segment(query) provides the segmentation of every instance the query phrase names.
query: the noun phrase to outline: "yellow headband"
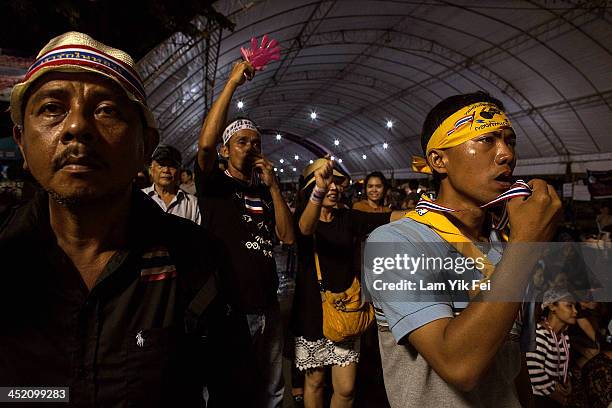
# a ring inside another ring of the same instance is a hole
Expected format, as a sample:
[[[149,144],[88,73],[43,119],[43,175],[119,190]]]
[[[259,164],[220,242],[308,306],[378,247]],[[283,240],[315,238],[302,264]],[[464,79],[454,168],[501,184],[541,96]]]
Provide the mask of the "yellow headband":
[[[442,123],[436,130],[431,137],[426,148],[426,155],[433,149],[442,149],[454,147],[481,135],[512,127],[511,123],[506,114],[495,105],[489,102],[480,102],[462,108],[446,119]],[[424,157],[413,156],[412,161],[412,167],[413,171],[432,175],[432,171]]]

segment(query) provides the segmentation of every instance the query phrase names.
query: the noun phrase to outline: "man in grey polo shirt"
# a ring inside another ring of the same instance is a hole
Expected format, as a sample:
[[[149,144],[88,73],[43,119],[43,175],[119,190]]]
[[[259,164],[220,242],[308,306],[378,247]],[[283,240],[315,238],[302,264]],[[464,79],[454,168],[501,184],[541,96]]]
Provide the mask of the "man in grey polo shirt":
[[[512,227],[508,241],[513,244],[502,253],[497,243],[502,234],[491,226],[491,213],[483,207],[512,186],[511,177],[516,161],[514,149],[515,135],[501,102],[482,92],[449,97],[432,109],[425,121],[422,134],[422,147],[427,159],[418,170],[432,173],[441,183],[435,205],[451,210],[432,210],[408,213],[408,218],[380,227],[369,236],[365,257],[379,245],[399,249],[412,258],[465,258],[460,246],[451,243],[459,241],[478,249],[483,257],[490,262],[491,275],[473,267],[461,274],[467,282],[489,276],[492,290],[487,294],[466,292],[464,297],[459,299],[448,292],[431,297],[424,291],[405,291],[391,296],[374,283],[376,276],[384,276],[385,282],[397,282],[412,276],[404,270],[385,270],[383,275],[364,274],[365,284],[373,297],[379,328],[379,341],[386,390],[392,407],[519,407],[530,402],[529,390],[523,399],[516,390],[528,390],[527,377],[521,377],[521,356],[514,330],[520,302],[508,301],[508,297],[520,299],[533,266],[537,260],[534,243],[550,241],[558,221],[561,205],[553,188],[541,180],[530,180],[531,196],[511,198],[506,205]],[[413,276],[429,282],[444,280],[457,271],[427,270],[420,268]],[[501,292],[506,301],[498,301]]]
[[[149,170],[153,185],[142,190],[146,194],[151,198],[166,212],[184,218],[188,219],[198,224],[202,223],[197,197],[186,192],[179,188],[180,181],[178,169],[181,167],[182,158],[180,152],[172,146],[166,145],[160,145],[155,151],[152,156],[152,161]]]

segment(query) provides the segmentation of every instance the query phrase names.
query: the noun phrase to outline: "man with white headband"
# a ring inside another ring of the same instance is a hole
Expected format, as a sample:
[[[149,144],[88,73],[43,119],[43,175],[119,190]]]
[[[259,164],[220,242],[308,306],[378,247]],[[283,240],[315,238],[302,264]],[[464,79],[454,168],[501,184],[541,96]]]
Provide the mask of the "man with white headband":
[[[216,368],[223,363],[224,350],[217,347],[207,355],[219,356],[217,361],[201,358],[209,350],[202,337],[216,334],[210,321],[225,321],[225,305],[209,307],[218,303],[216,279],[219,249],[215,241],[194,223],[168,214],[134,186],[132,181],[153,151],[159,139],[153,114],[147,105],[143,85],[132,58],[125,52],[105,45],[84,34],[70,31],[53,39],[43,48],[21,82],[14,87],[11,96],[11,116],[14,122],[14,137],[24,158],[24,166],[45,190],[0,221],[0,255],[2,262],[0,292],[0,384],[4,387],[66,387],[48,395],[46,402],[70,402],[70,406],[138,407],[201,407],[205,373],[214,369],[216,377],[221,377]],[[228,406],[246,406],[244,400],[231,403],[237,393],[226,392],[223,397]],[[13,394],[0,396],[12,406],[22,401]]]
[[[291,213],[283,198],[271,163],[261,154],[261,136],[256,126],[251,120],[244,118],[235,119],[226,125],[228,108],[235,90],[254,74],[254,69],[249,62],[240,62],[235,65],[223,90],[209,111],[199,137],[199,148],[194,172],[197,193],[203,219],[202,224],[213,232],[228,249],[226,281],[233,296],[231,300],[232,306],[246,314],[252,337],[251,353],[259,373],[258,377],[248,379],[259,389],[250,406],[257,407],[281,407],[283,398],[282,359],[282,331],[279,304],[277,298],[278,280],[272,246],[276,238],[289,245],[295,241]],[[219,153],[228,161],[227,171],[219,170],[216,146],[222,143]]]
[[[393,296],[373,284],[372,274],[365,273],[366,284],[374,299],[379,329],[379,340],[386,390],[392,407],[519,407],[530,398],[528,378],[522,365],[518,339],[520,334],[515,323],[529,275],[537,260],[533,244],[519,244],[549,241],[554,233],[562,205],[553,187],[539,179],[513,185],[512,176],[516,161],[514,132],[501,102],[484,92],[447,97],[430,111],[424,123],[421,139],[425,159],[413,160],[415,170],[431,174],[440,181],[439,195],[434,202],[424,198],[403,219],[379,228],[370,235],[367,243],[391,243],[399,246],[410,257],[428,259],[452,257],[457,260],[478,259],[481,264],[464,270],[452,269],[446,272],[435,266],[416,268],[413,275],[429,282],[443,276],[454,280],[466,275],[476,277],[478,284],[453,293],[446,288],[440,293],[429,292],[425,289]],[[409,271],[386,269],[383,275],[386,283],[410,277]],[[496,243],[503,239],[503,226],[508,218],[510,224],[509,247],[503,251]]]

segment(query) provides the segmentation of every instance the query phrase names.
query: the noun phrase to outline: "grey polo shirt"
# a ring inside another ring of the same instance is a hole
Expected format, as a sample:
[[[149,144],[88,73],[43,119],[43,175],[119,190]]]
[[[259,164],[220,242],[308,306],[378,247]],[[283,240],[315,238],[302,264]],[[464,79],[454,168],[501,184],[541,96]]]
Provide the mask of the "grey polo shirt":
[[[201,217],[197,197],[186,192],[180,189],[167,207],[165,203],[158,193],[154,190],[154,185],[151,186],[144,189],[142,191],[151,198],[167,213],[191,220],[199,225],[201,224]]]
[[[432,408],[449,407],[520,407],[514,384],[514,379],[520,371],[520,350],[518,341],[507,341],[498,352],[487,373],[475,389],[469,392],[463,392],[446,383],[408,341],[408,335],[413,331],[437,319],[450,318],[467,306],[467,302],[440,298],[436,302],[420,298],[418,292],[406,292],[404,299],[390,298],[374,290],[371,274],[365,273],[364,278],[365,284],[372,296],[379,328],[379,342],[385,386],[390,404],[393,408],[406,407]],[[380,227],[372,232],[368,239],[368,243],[385,243],[401,245],[401,249],[415,258],[422,256],[435,257],[462,256],[428,227],[408,218],[403,219]],[[496,263],[501,259],[501,253],[498,246],[494,245],[485,255],[491,262]],[[403,272],[385,271],[386,277],[389,281],[399,281]],[[483,275],[471,275],[479,272],[472,270],[463,275],[478,279]],[[418,271],[416,275],[433,273],[437,271]],[[497,238],[492,236],[490,241],[495,242]]]

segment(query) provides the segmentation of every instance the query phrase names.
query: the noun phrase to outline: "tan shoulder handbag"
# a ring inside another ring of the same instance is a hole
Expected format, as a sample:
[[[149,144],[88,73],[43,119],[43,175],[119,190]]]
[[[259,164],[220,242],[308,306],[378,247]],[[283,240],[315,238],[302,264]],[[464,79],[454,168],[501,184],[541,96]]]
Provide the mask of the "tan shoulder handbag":
[[[369,303],[361,304],[361,289],[359,280],[355,277],[351,285],[346,291],[339,293],[334,293],[328,290],[321,289],[323,319],[323,333],[326,338],[334,342],[341,342],[360,335],[366,331],[375,319],[373,306]],[[315,263],[319,285],[320,289],[321,288],[322,278],[319,260],[317,252],[315,247],[314,251]]]

